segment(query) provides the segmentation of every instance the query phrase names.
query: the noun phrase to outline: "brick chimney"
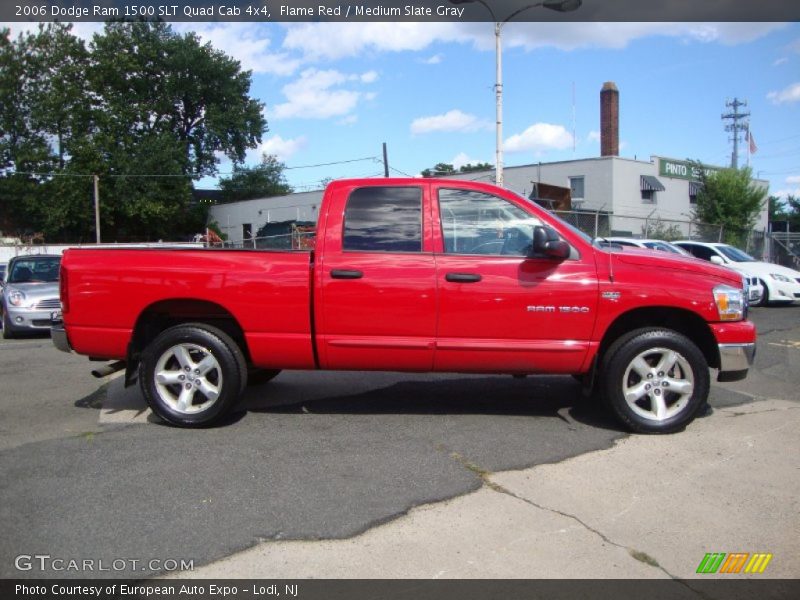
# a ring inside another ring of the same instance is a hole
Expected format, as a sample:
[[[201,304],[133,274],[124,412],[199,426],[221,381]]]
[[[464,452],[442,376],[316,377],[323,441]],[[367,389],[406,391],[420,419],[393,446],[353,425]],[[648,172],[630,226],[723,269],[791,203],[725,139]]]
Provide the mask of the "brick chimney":
[[[619,92],[617,87],[614,82],[605,82],[600,93],[601,140],[601,156],[619,156]]]

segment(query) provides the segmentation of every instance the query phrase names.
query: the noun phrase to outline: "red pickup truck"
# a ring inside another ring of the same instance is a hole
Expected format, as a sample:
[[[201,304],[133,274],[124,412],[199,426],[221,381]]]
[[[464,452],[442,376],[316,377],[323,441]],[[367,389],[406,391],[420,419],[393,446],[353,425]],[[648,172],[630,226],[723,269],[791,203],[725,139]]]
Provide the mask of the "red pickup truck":
[[[264,381],[284,369],[371,370],[426,372],[574,375],[604,400],[624,425],[637,432],[673,432],[689,423],[708,399],[711,368],[718,370],[718,380],[731,381],[745,377],[755,355],[756,328],[747,318],[746,292],[740,274],[700,260],[642,250],[603,247],[557,217],[512,192],[482,183],[437,179],[366,179],[333,181],[324,193],[313,250],[123,249],[75,249],[64,252],[60,278],[63,324],[52,329],[55,346],[126,366],[126,386],[138,380],[151,409],[164,420],[177,426],[202,426],[218,420],[237,401],[254,371]]]

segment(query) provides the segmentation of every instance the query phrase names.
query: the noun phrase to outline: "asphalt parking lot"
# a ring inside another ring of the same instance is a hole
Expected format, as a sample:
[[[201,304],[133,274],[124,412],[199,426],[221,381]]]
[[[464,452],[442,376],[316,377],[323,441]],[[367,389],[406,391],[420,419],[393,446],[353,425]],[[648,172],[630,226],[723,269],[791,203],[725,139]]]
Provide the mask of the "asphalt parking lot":
[[[469,496],[485,487],[488,475],[554,464],[608,449],[629,435],[594,404],[581,401],[577,384],[570,377],[533,377],[522,380],[505,377],[305,372],[283,373],[271,383],[249,388],[239,411],[224,426],[191,432],[165,426],[150,416],[137,388],[124,389],[120,378],[96,381],[89,374],[91,364],[83,357],[61,353],[45,337],[0,341],[0,577],[139,577],[162,572],[175,562],[189,561],[199,569],[261,543],[282,540],[332,540],[352,538],[404,516],[413,508]],[[718,418],[717,412],[771,400],[800,403],[800,306],[752,310],[760,335],[755,367],[747,381],[713,386],[710,403],[714,410],[700,419],[703,426]],[[54,569],[51,559],[93,561],[94,571]],[[19,556],[49,555],[48,566],[21,570]],[[797,511],[793,523],[786,523],[786,535],[797,537]],[[771,515],[753,510],[754,523]],[[696,461],[718,460],[700,453]],[[785,448],[796,457],[799,446]],[[404,576],[389,569],[386,576]]]

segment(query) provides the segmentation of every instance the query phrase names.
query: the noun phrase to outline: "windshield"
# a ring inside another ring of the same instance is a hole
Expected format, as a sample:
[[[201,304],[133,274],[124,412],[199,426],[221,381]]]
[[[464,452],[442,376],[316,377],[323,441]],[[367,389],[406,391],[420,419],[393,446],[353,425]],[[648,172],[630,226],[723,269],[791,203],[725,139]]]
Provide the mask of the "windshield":
[[[8,276],[7,283],[31,283],[54,282],[58,281],[60,261],[60,257],[31,257],[15,261]]]
[[[734,247],[725,245],[716,246],[717,250],[733,262],[755,262],[755,259],[746,253]]]

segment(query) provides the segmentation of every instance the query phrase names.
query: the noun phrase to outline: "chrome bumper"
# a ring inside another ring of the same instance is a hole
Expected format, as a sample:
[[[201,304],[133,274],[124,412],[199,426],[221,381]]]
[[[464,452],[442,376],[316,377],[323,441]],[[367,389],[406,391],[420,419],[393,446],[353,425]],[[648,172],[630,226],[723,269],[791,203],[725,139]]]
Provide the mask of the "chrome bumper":
[[[57,349],[68,353],[72,351],[63,323],[58,324],[54,324],[51,329],[51,336],[53,343]]]
[[[756,343],[745,343],[741,344],[718,344],[720,360],[718,377],[717,381],[734,381],[744,379],[749,368],[753,365],[756,351]]]

